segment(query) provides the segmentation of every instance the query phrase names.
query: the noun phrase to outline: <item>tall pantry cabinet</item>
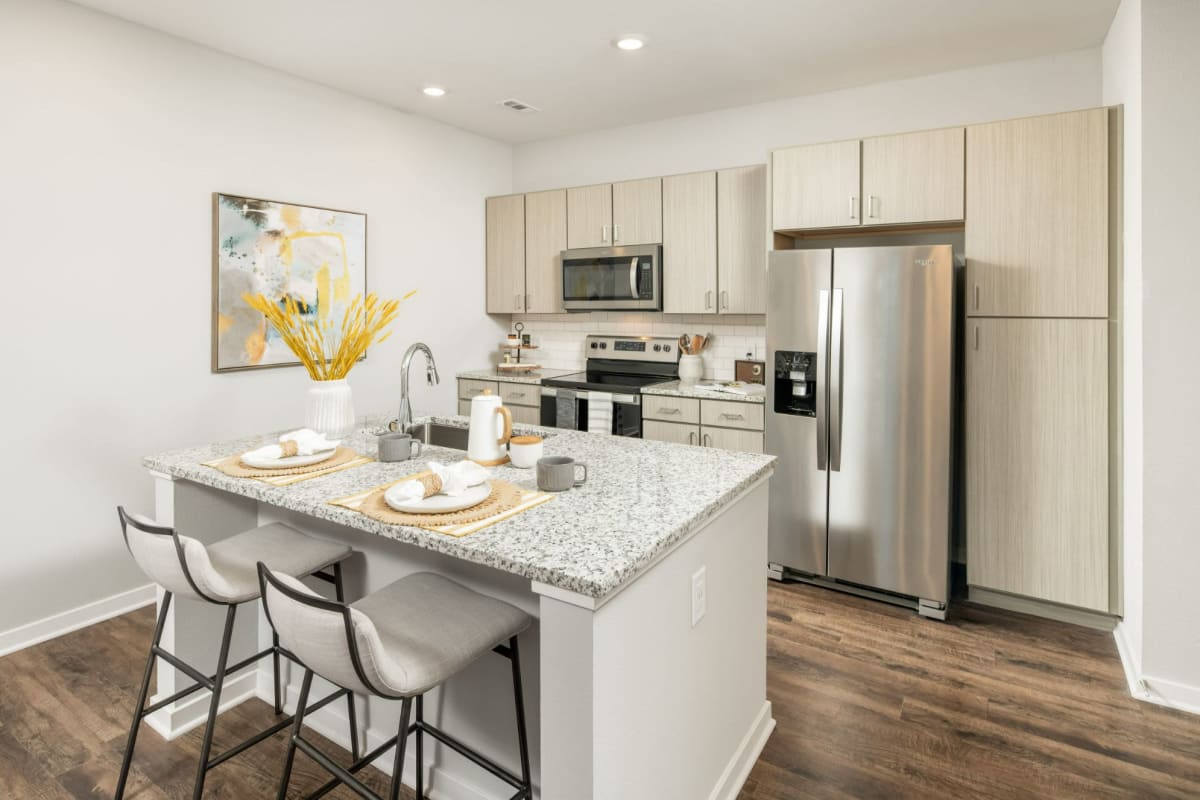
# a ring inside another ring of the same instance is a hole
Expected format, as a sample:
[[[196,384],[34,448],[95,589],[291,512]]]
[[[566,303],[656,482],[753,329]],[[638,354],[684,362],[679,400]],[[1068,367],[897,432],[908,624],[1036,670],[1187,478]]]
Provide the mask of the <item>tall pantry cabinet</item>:
[[[1006,593],[1102,613],[1120,613],[1112,566],[1115,556],[1110,534],[1110,448],[1110,349],[1116,345],[1112,309],[1110,218],[1111,154],[1117,130],[1116,110],[1094,109],[969,127],[966,132],[965,455],[968,584],[973,588]]]

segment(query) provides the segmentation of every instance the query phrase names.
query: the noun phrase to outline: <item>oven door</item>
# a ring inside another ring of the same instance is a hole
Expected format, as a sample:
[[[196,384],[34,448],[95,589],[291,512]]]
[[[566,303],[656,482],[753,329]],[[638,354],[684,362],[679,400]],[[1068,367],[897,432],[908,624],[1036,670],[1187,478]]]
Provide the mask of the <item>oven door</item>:
[[[567,311],[623,310],[662,310],[661,245],[641,245],[637,246],[568,250],[562,252],[563,290],[563,304]]]
[[[613,414],[611,434],[618,436],[642,438],[641,396],[633,394],[613,394]],[[540,424],[544,427],[558,427],[558,406],[557,389],[553,387],[543,387],[541,391]],[[579,389],[576,393],[575,406],[575,425],[572,430],[587,430],[588,414],[588,391]]]

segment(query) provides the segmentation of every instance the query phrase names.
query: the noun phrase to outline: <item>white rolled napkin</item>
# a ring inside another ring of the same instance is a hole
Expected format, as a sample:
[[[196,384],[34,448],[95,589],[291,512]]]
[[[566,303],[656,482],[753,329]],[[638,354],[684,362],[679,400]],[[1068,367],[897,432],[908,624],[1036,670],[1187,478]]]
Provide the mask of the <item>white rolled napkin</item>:
[[[426,467],[442,481],[442,487],[438,493],[453,496],[461,495],[466,489],[484,482],[487,477],[487,472],[483,467],[469,460],[464,460],[452,465],[446,465],[435,462],[428,462]],[[418,480],[409,480],[395,485],[388,490],[387,495],[389,499],[398,502],[415,502],[427,497],[427,485]]]
[[[340,440],[327,440],[324,434],[306,428],[286,433],[280,436],[278,441],[282,444],[272,444],[261,447],[246,454],[256,458],[277,459],[284,457],[283,442],[295,442],[297,451],[294,455],[306,456],[333,450],[340,444]]]

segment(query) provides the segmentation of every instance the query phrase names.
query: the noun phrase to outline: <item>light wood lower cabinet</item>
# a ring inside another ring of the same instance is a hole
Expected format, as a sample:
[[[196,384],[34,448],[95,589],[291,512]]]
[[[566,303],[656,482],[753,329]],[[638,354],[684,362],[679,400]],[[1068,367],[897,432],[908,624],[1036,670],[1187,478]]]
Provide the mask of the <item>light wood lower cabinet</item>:
[[[699,426],[692,424],[671,423],[644,419],[642,424],[643,428],[643,439],[680,444],[699,445]]]
[[[494,380],[488,380],[460,378],[458,381],[458,395],[460,399],[469,400],[478,395],[487,392],[494,394],[499,394],[499,383]]]
[[[966,334],[966,491],[968,538],[968,583],[975,586],[1103,612],[1109,611],[1108,322],[1104,319],[968,319]]]
[[[757,453],[762,453],[764,449],[764,434],[760,431],[743,430],[702,426],[700,430],[701,443],[705,446],[723,449]]]
[[[540,409],[536,407],[521,406],[513,405],[508,407],[511,413],[514,424],[529,425],[540,425]]]
[[[716,401],[668,396],[643,395],[643,439],[712,447],[723,449],[760,453],[764,452],[762,424],[763,405],[733,401]],[[721,420],[720,425],[696,423]]]
[[[458,400],[458,415],[470,417],[471,413],[471,400],[461,399]]]

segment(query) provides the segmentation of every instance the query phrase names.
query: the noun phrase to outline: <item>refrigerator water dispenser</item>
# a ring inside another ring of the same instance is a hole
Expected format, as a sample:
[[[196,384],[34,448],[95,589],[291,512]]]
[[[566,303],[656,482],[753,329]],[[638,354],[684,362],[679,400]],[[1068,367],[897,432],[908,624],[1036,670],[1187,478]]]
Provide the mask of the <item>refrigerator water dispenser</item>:
[[[774,395],[774,410],[778,413],[816,417],[816,353],[795,351],[776,351],[774,367],[775,390]]]

